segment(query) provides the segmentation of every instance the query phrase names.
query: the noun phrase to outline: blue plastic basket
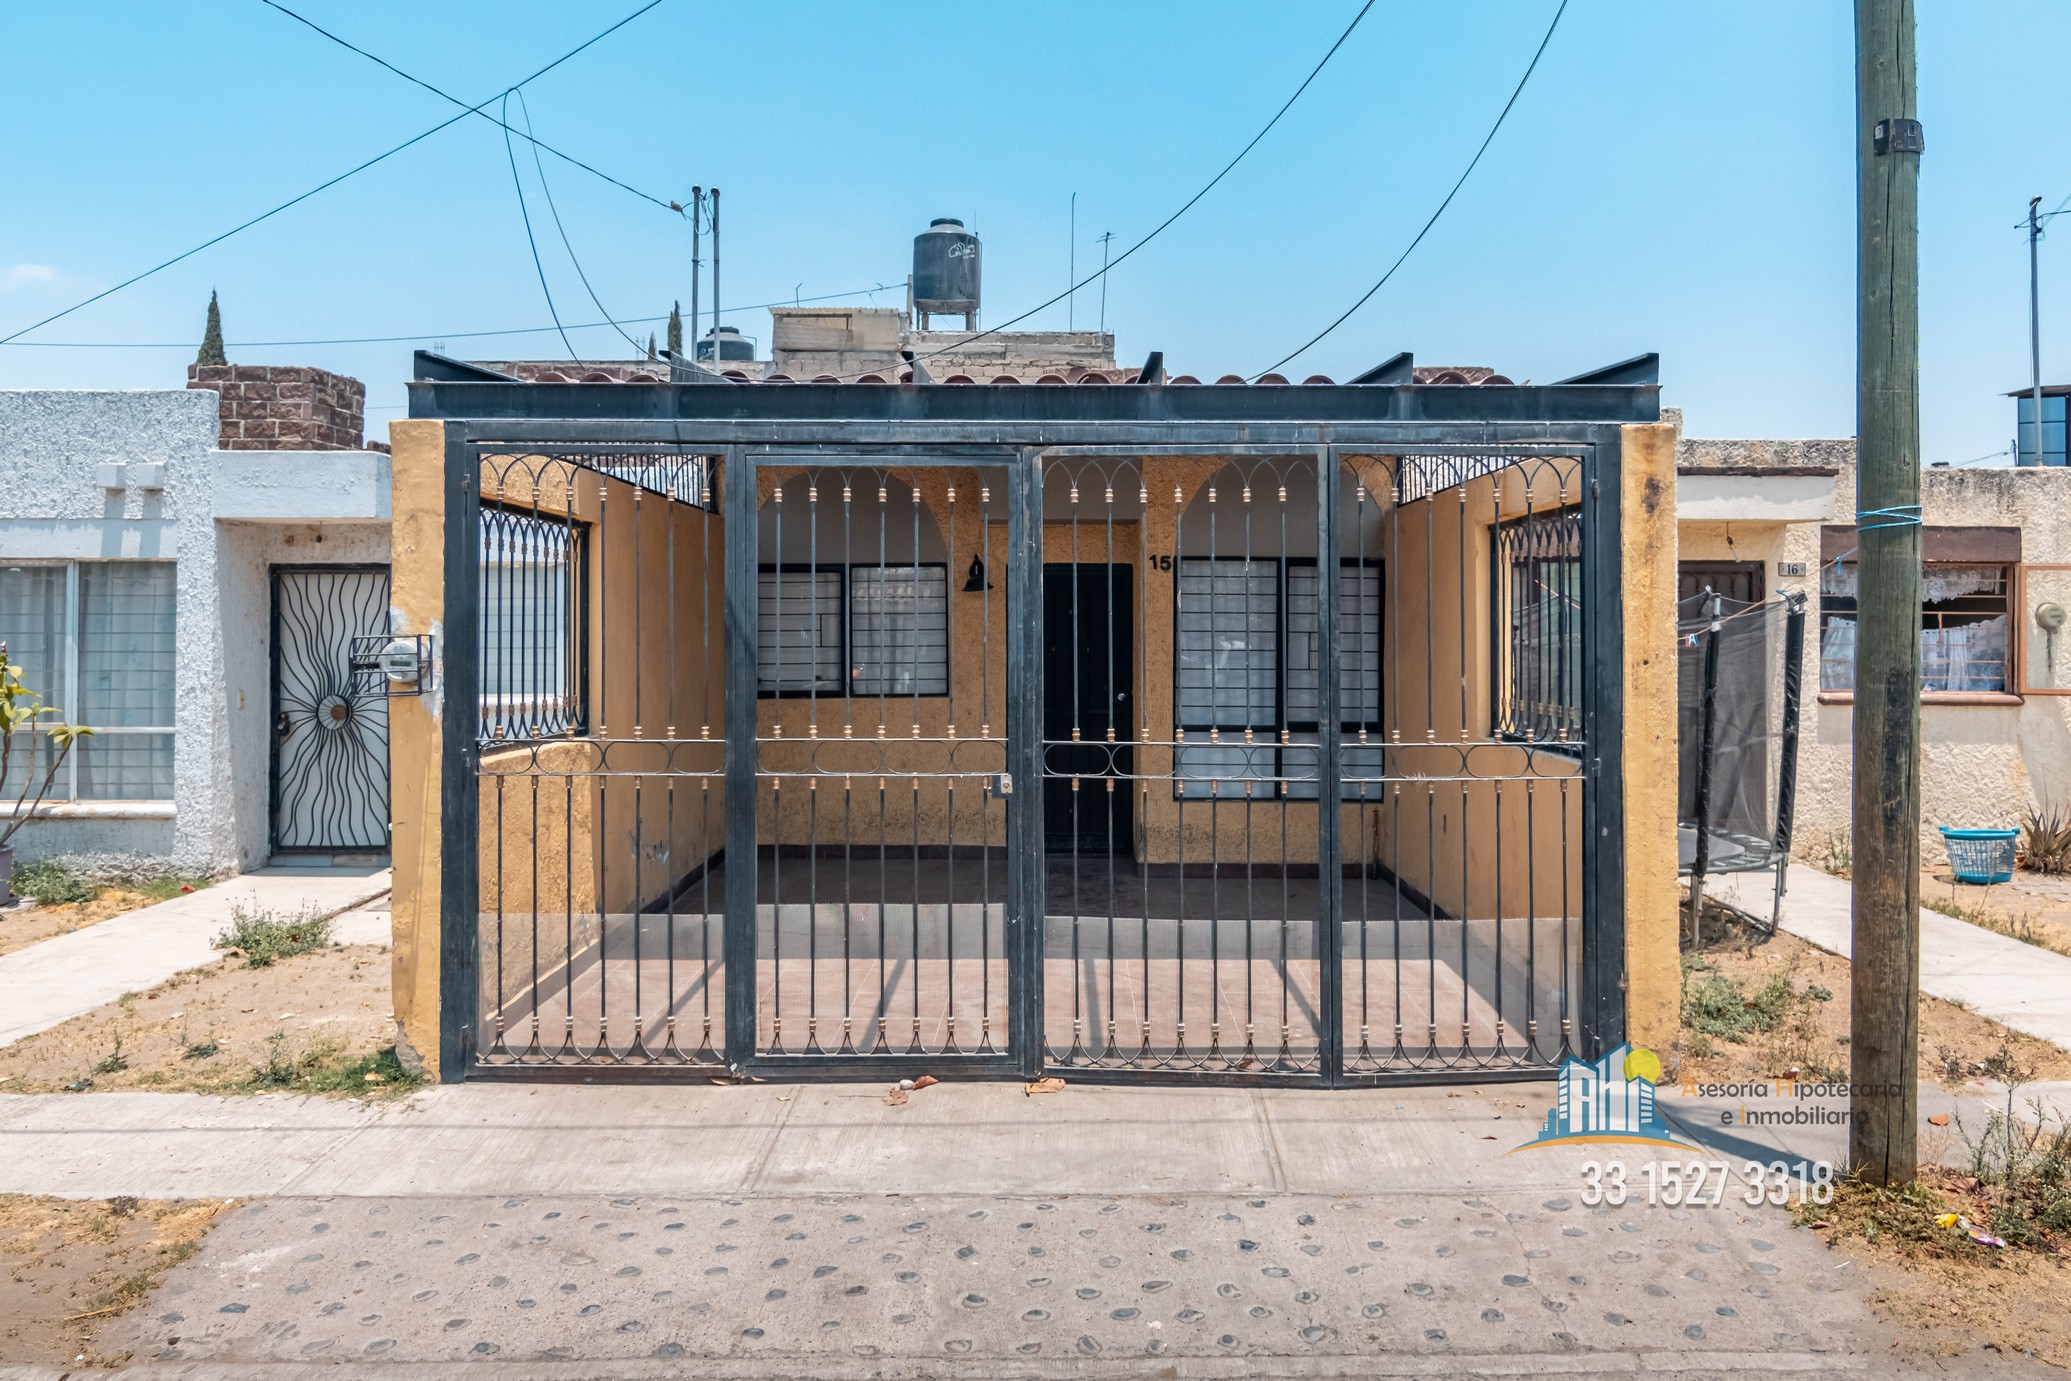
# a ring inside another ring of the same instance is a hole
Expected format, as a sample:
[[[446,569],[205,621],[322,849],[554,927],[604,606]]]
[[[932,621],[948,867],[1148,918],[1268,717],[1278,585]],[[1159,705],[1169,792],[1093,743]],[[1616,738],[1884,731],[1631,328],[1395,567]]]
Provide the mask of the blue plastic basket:
[[[1986,885],[2010,881],[2013,875],[2018,829],[1951,829],[1942,827],[1941,832],[1955,879],[1961,882]]]

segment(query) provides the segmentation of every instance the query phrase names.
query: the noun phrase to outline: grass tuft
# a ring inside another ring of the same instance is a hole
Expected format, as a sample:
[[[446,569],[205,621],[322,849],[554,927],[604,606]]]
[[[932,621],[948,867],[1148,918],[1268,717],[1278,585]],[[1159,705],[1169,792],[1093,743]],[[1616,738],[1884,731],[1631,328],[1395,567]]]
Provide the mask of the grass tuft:
[[[282,920],[269,910],[250,911],[239,904],[232,907],[232,924],[212,941],[215,948],[242,955],[248,968],[267,967],[280,960],[322,948],[331,942],[331,920],[304,913]]]

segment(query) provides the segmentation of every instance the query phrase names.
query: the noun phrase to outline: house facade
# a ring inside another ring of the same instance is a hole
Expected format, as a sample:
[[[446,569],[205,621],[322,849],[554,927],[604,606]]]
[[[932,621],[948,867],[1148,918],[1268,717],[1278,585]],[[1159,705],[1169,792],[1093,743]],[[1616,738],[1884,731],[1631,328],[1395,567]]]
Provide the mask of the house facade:
[[[224,366],[196,370],[195,388],[145,391],[0,391],[0,642],[62,719],[95,729],[60,768],[37,815],[13,840],[22,861],[62,854],[131,854],[162,858],[180,868],[216,875],[261,866],[277,854],[303,860],[387,854],[386,704],[354,691],[343,666],[350,635],[387,627],[389,458],[361,446],[360,385],[317,370]],[[48,746],[39,739],[15,768],[43,774]],[[16,774],[6,795],[9,809],[24,779]]]
[[[1406,357],[1357,385],[1202,387],[1154,378],[1103,389],[1074,384],[531,382],[427,356],[394,441],[396,634],[425,648],[421,673],[392,685],[398,1014],[403,1044],[443,1078],[700,1077],[731,1071],[868,1075],[913,1066],[1012,1076],[1053,1068],[1092,1078],[1336,1083],[1539,1074],[1628,1038],[1663,1041],[1674,1023],[1673,837],[1624,824],[1667,815],[1675,736],[1669,660],[1624,654],[1672,638],[1673,454],[1649,360],[1547,387],[1421,383]]]
[[[2060,466],[1929,467],[1922,472],[1922,835],[1924,858],[1942,858],[1938,828],[2017,827],[2029,807],[2071,807],[2071,640],[2063,612],[2071,603],[2071,472]],[[1797,775],[1795,840],[1800,849],[1846,841],[1851,814],[1856,463],[1853,439],[1769,441],[1681,439],[1677,446],[1678,594],[1686,600],[1708,587],[1735,601],[1758,601],[1796,590],[1807,600],[1807,630],[1801,672],[1805,699]]]

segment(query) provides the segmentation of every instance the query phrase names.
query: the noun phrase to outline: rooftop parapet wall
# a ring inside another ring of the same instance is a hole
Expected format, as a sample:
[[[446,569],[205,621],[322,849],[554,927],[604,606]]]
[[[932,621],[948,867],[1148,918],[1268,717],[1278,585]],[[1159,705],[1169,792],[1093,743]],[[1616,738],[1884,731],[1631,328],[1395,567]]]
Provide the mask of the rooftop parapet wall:
[[[360,381],[311,366],[189,365],[188,388],[215,391],[219,397],[219,450],[359,450],[363,445],[365,385]]]
[[[1720,439],[1682,438],[1677,442],[1675,459],[1678,470],[1780,470],[1799,469],[1852,470],[1855,462],[1854,438],[1820,439]]]

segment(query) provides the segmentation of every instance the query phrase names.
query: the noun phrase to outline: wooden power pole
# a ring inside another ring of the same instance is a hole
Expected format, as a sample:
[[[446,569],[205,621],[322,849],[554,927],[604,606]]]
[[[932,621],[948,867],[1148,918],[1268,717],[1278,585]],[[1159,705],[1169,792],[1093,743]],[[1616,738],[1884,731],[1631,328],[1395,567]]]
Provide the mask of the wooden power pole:
[[[1858,205],[1857,641],[1854,730],[1851,1164],[1856,1173],[1877,1185],[1909,1183],[1916,1173],[1918,1047],[1920,808],[1919,729],[1921,607],[1917,195],[1922,138],[1917,116],[1913,0],[1856,0]]]

